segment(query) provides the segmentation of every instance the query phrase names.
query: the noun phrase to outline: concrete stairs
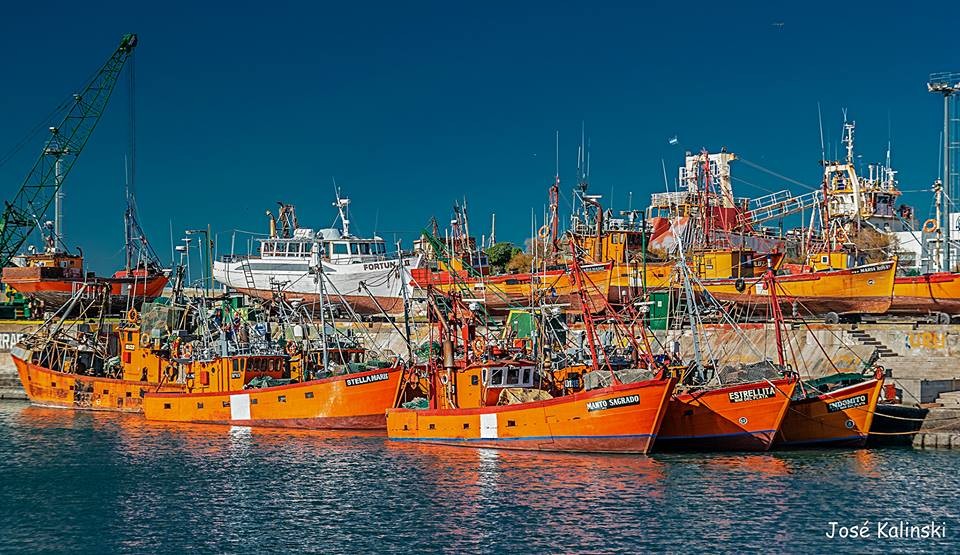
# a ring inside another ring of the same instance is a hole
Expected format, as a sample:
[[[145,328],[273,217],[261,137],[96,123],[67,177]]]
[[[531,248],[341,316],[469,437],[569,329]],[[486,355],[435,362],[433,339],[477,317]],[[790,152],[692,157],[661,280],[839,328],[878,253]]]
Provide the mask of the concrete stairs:
[[[847,332],[850,336],[859,343],[863,345],[875,348],[881,358],[896,357],[898,354],[865,331],[858,329],[847,330]]]
[[[944,392],[939,395],[936,401],[938,404],[945,408],[956,409],[960,409],[960,391],[951,391],[949,392]]]

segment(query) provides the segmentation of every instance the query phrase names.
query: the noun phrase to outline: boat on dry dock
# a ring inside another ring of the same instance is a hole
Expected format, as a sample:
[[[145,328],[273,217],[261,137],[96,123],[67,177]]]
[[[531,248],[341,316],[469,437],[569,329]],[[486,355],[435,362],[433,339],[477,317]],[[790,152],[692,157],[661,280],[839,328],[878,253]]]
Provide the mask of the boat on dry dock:
[[[412,294],[410,270],[421,267],[422,256],[391,255],[385,242],[381,237],[361,238],[351,234],[349,212],[350,199],[338,197],[335,205],[342,228],[315,229],[299,227],[294,206],[282,204],[276,217],[270,214],[270,232],[268,238],[258,239],[260,245],[258,254],[225,256],[213,263],[214,280],[246,295],[266,300],[272,300],[278,287],[287,300],[315,306],[323,298],[361,315],[403,313],[404,297]],[[329,278],[328,290],[320,291],[318,276],[321,272]]]

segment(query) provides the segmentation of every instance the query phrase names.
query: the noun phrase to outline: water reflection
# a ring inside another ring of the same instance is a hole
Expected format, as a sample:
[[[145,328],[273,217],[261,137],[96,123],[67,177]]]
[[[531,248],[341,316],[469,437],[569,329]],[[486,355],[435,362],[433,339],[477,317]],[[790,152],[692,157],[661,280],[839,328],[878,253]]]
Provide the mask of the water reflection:
[[[897,549],[898,545],[826,544],[823,533],[827,520],[889,517],[946,519],[955,525],[958,511],[952,498],[960,484],[960,457],[950,453],[924,453],[907,450],[804,451],[758,454],[619,456],[578,455],[420,445],[387,441],[381,433],[290,430],[148,422],[136,415],[82,413],[0,403],[0,505],[17,509],[0,512],[0,528],[7,550],[31,551],[70,549],[100,552],[193,551],[448,552],[504,552],[715,551],[722,540],[743,550],[779,549],[800,551]],[[949,550],[950,544],[929,544],[923,548]]]

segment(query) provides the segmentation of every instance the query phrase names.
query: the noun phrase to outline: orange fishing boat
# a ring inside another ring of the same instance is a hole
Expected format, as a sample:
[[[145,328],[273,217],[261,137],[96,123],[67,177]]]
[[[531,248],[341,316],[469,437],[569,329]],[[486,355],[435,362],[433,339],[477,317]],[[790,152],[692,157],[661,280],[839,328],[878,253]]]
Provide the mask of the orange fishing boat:
[[[643,357],[637,339],[630,333],[630,358],[623,361],[630,366],[618,371],[608,350],[600,348],[594,321],[598,312],[611,310],[605,297],[595,299],[588,294],[588,277],[579,260],[575,241],[571,241],[570,277],[583,318],[590,355],[590,365],[575,364],[556,370],[545,359],[542,367],[519,358],[526,353],[521,339],[519,353],[496,353],[476,331],[476,316],[466,301],[455,295],[445,295],[441,303],[435,290],[428,289],[429,306],[441,339],[442,364],[434,359],[428,367],[429,389],[429,407],[391,409],[387,411],[388,436],[394,440],[469,446],[556,451],[646,453],[654,442],[666,409],[666,404],[676,382],[648,355]],[[554,341],[545,340],[544,349],[556,350]],[[531,314],[543,315],[543,311],[531,310]],[[610,316],[625,327],[616,314]],[[595,300],[603,306],[601,310],[593,304]],[[458,348],[462,358],[456,359]]]
[[[864,380],[861,374],[849,374],[802,382],[797,391],[798,395],[791,401],[776,438],[776,446],[789,447],[806,447],[839,446],[863,447],[866,443],[883,384],[882,370],[872,379]],[[852,378],[853,384],[844,384],[843,377]],[[840,387],[829,388],[832,382]]]
[[[517,390],[533,391],[535,367],[530,364],[504,367],[486,364],[469,367],[456,373],[456,383],[464,385],[455,389],[467,393],[456,398],[462,402],[455,408],[437,408],[426,410],[395,408],[387,410],[388,437],[393,440],[464,446],[549,451],[628,453],[647,453],[653,444],[665,412],[666,404],[675,383],[672,378],[653,379],[632,383],[625,383],[553,398],[541,393],[536,400],[496,406],[471,406],[461,401],[471,394],[477,400],[491,392],[498,392],[497,397],[508,398],[509,394],[500,395],[498,391],[509,391],[515,395]],[[505,380],[512,374],[518,379],[495,385],[489,381],[501,375]]]
[[[232,373],[227,389],[218,391],[174,392],[147,393],[144,398],[144,413],[148,420],[257,426],[325,429],[384,429],[386,425],[385,410],[397,404],[403,378],[411,375],[402,365],[389,368],[376,368],[368,371],[267,387],[251,387],[251,375],[242,370]]]
[[[121,325],[116,332],[119,342],[123,347],[122,354],[112,366],[92,346],[91,333],[79,332],[79,341],[65,341],[63,335],[53,339],[36,335],[26,338],[11,349],[11,356],[16,366],[22,386],[31,402],[38,405],[86,410],[101,410],[127,412],[142,412],[143,395],[151,391],[182,391],[186,387],[170,379],[173,374],[172,366],[150,347],[144,348],[139,345],[140,331],[135,325]]]
[[[960,314],[960,273],[950,272],[938,272],[917,276],[903,276],[895,279],[892,303],[889,312],[894,313],[940,313],[948,315],[955,315]]]
[[[656,443],[656,450],[704,450],[765,451],[770,448],[783,419],[797,383],[797,378],[791,377],[712,388],[695,389],[675,394],[670,400]]]

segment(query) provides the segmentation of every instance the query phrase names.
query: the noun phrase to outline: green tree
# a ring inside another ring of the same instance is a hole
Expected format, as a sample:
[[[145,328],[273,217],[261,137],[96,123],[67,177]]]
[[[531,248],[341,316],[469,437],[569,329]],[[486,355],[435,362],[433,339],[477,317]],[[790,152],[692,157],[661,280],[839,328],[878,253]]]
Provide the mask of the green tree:
[[[515,253],[520,252],[520,249],[508,242],[499,242],[489,247],[485,252],[490,266],[494,272],[501,273],[505,271],[508,264]]]

